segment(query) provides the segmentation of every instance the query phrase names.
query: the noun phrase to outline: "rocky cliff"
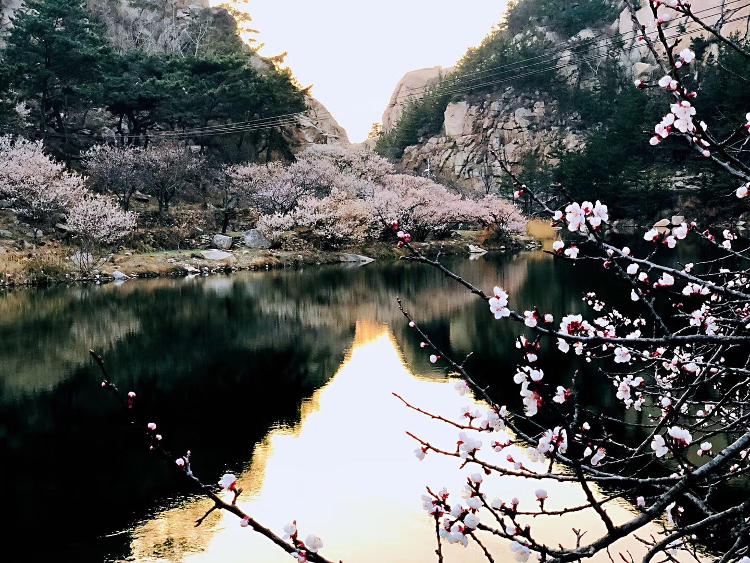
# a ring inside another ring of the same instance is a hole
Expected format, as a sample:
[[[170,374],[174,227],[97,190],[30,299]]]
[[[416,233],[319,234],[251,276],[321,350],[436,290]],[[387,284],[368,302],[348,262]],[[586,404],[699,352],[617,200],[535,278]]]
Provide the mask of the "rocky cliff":
[[[420,136],[419,143],[404,148],[399,164],[404,171],[423,174],[429,173],[442,180],[466,189],[487,190],[495,179],[504,175],[492,156],[491,151],[502,154],[517,172],[530,157],[539,166],[555,166],[563,153],[582,150],[588,137],[600,124],[584,124],[575,108],[561,111],[553,93],[516,87],[511,80],[507,84],[483,95],[465,94],[454,95],[444,112],[440,132]],[[624,8],[614,20],[598,27],[582,29],[571,37],[565,37],[533,22],[511,39],[514,44],[532,46],[538,42],[549,42],[556,48],[549,63],[560,68],[555,73],[566,84],[588,87],[581,67],[602,64],[562,46],[591,43],[593,52],[598,41],[609,43],[621,41],[617,54],[618,64],[630,79],[657,79],[664,73],[655,63],[646,45],[637,38],[640,33],[629,11]],[[383,131],[387,133],[395,129],[407,102],[424,94],[425,87],[436,83],[448,72],[439,66],[407,73],[396,87],[383,115]],[[741,5],[728,17],[722,33],[746,33],[750,6]],[[714,25],[719,17],[715,0],[692,0],[693,12],[700,13],[707,25]],[[698,24],[692,23],[684,29],[670,23],[663,26],[670,34],[689,33],[681,36],[680,42],[686,47],[692,38],[700,37]],[[638,24],[646,26],[646,31],[654,31],[655,24],[651,11],[647,6],[637,12]]]

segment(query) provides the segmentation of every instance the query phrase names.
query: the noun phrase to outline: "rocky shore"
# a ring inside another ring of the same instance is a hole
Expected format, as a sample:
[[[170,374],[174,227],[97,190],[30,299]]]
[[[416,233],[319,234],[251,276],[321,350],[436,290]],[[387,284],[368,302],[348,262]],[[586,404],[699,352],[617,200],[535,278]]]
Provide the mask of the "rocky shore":
[[[207,249],[157,250],[149,252],[136,252],[125,248],[94,261],[84,268],[80,265],[94,259],[73,251],[70,246],[49,242],[40,247],[29,243],[19,250],[4,249],[0,257],[0,288],[24,286],[43,286],[64,283],[102,283],[143,278],[166,277],[205,276],[252,270],[267,270],[338,264],[364,265],[375,260],[397,260],[406,253],[392,244],[382,242],[334,250],[304,249],[290,250],[250,247],[245,245],[243,239],[218,235],[213,238],[211,246]],[[432,254],[439,252],[444,255],[476,255],[486,251],[497,253],[511,252],[539,246],[533,238],[525,237],[496,244],[480,245],[477,239],[479,232],[458,231],[451,239],[421,243],[415,243],[415,247]]]

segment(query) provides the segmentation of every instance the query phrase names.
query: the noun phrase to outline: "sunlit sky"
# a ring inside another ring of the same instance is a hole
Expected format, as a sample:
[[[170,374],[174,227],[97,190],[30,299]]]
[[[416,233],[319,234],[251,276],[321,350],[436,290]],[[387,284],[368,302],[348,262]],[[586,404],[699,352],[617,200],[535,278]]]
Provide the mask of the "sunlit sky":
[[[476,46],[500,19],[508,0],[251,0],[244,6],[254,19],[253,26],[260,31],[260,41],[266,45],[261,54],[269,56],[288,51],[286,62],[303,85],[313,85],[312,94],[326,106],[336,119],[347,131],[352,142],[359,142],[365,139],[373,123],[381,121],[382,114],[398,81],[407,71],[434,66],[452,66],[470,46]],[[223,0],[212,0],[212,4],[220,4]]]

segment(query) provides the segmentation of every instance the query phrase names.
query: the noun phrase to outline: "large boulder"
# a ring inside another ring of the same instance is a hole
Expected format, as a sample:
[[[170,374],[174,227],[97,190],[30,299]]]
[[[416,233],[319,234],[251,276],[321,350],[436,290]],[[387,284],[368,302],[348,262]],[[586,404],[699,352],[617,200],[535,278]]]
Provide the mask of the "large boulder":
[[[231,249],[233,242],[233,238],[222,234],[216,234],[212,240],[213,246],[219,249],[223,250],[227,250]]]
[[[245,246],[249,248],[260,249],[269,249],[271,246],[271,244],[261,232],[257,229],[252,229],[244,232],[244,242]]]

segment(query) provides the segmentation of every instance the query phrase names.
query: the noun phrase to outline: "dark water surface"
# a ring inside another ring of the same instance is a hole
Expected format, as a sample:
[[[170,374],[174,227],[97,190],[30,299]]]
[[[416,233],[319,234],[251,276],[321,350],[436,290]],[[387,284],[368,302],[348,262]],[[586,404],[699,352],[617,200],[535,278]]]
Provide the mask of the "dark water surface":
[[[206,507],[188,496],[170,466],[148,454],[141,441],[130,432],[118,406],[99,386],[100,378],[86,351],[99,350],[121,390],[137,390],[139,408],[156,423],[173,451],[193,450],[195,473],[211,483],[227,469],[243,475],[259,520],[283,523],[298,514],[293,500],[273,511],[262,503],[274,488],[274,476],[289,471],[293,483],[319,471],[321,481],[337,472],[317,457],[338,440],[343,454],[353,455],[363,473],[377,467],[372,479],[403,462],[413,465],[412,445],[384,443],[366,447],[348,432],[381,417],[403,435],[402,408],[391,401],[391,390],[410,389],[415,400],[431,397],[455,414],[441,370],[431,365],[396,308],[398,295],[436,341],[457,356],[474,352],[468,366],[508,405],[517,405],[518,390],[511,377],[518,354],[512,343],[520,328],[492,319],[486,305],[429,267],[403,263],[374,263],[358,268],[335,267],[193,279],[134,281],[113,285],[11,291],[0,296],[0,498],[4,513],[4,552],[13,561],[84,561],[120,560],[167,561],[230,561],[238,529],[218,516],[204,525],[213,542],[193,531],[192,522]],[[592,267],[557,263],[542,252],[527,252],[512,256],[485,256],[477,260],[449,259],[449,265],[487,291],[498,283],[511,293],[511,304],[556,314],[582,309],[581,292],[593,288],[611,295],[619,284]],[[323,487],[333,507],[341,495],[378,505],[369,488],[334,475]],[[319,532],[336,557],[337,532],[322,533],[342,515],[309,505],[309,530]],[[419,512],[420,487],[403,490],[409,519],[402,526],[431,526]],[[590,400],[605,409],[614,402],[610,389],[591,385]],[[565,373],[566,358],[556,355],[547,371]],[[270,561],[253,547],[240,561]],[[350,561],[368,559],[357,552],[342,549]],[[422,546],[426,561],[434,558],[430,544]],[[369,442],[377,442],[381,433],[375,425]],[[393,518],[388,505],[378,517]]]

